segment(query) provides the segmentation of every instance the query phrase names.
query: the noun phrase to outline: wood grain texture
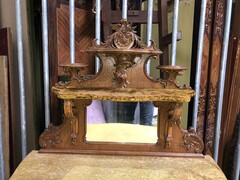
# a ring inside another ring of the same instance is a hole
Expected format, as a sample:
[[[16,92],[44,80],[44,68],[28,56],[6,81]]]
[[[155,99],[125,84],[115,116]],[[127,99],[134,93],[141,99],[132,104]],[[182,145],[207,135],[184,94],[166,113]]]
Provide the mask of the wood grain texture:
[[[207,3],[206,15],[205,20],[205,28],[203,46],[202,62],[201,73],[200,89],[199,100],[198,115],[197,124],[197,133],[203,138],[204,138],[205,128],[205,119],[207,100],[207,87],[208,79],[209,65],[209,61],[210,57],[209,57],[211,42],[211,37],[212,37],[211,33],[213,17],[213,2],[212,0],[208,0]]]
[[[88,67],[85,71],[84,74],[94,74],[94,66],[95,68],[94,56],[92,56],[85,51],[91,46],[91,45],[94,38],[94,15],[92,11],[88,11],[80,9],[75,8],[75,62],[78,63],[83,63],[88,65]],[[70,62],[70,53],[69,44],[70,40],[69,29],[69,7],[61,4],[59,9],[57,9],[57,36],[58,42],[57,40],[58,46],[58,64],[65,64]],[[63,72],[61,68],[58,68],[58,75],[63,75]]]
[[[58,50],[57,35],[56,37],[57,31],[57,9],[59,6],[59,1],[55,0],[49,0],[47,1],[48,19],[48,34],[49,50],[49,60],[50,80],[50,86],[56,85],[54,84],[58,82],[58,70],[57,66],[58,62]],[[59,124],[60,122],[61,117],[60,114],[60,109],[59,102],[55,95],[51,92],[50,95],[50,121],[55,124]]]
[[[17,153],[16,152],[17,148],[16,147],[16,133],[14,129],[16,128],[15,122],[16,116],[14,102],[15,104],[15,100],[14,85],[15,84],[14,77],[14,68],[15,64],[13,60],[12,40],[11,29],[9,28],[2,28],[4,29],[0,29],[0,55],[7,56],[8,63],[8,67],[9,93],[9,115],[10,135],[11,139],[10,144],[11,149],[9,150],[11,151],[10,166],[11,172],[17,165],[17,158],[15,158]]]
[[[64,120],[62,124],[58,126],[51,125],[40,135],[39,142],[43,152],[83,153],[139,155],[144,154],[149,154],[160,155],[164,152],[179,153],[187,153],[197,157],[202,153],[204,146],[202,139],[195,133],[193,129],[183,130],[180,125],[181,121],[182,107],[183,102],[189,102],[191,98],[194,94],[193,90],[185,85],[179,86],[175,78],[182,75],[186,67],[178,66],[158,66],[157,69],[167,74],[167,78],[163,79],[159,78],[155,79],[149,77],[146,71],[146,64],[151,57],[161,54],[160,50],[156,48],[153,41],[150,47],[143,43],[134,30],[133,26],[125,20],[122,20],[120,24],[115,25],[112,29],[116,31],[107,39],[105,43],[98,44],[94,40],[91,47],[88,52],[98,56],[101,63],[101,67],[97,75],[91,76],[86,76],[81,73],[88,64],[74,63],[62,64],[65,73],[69,73],[69,81],[65,82],[59,82],[56,86],[52,87],[53,92],[63,101]],[[144,143],[91,142],[86,140],[87,126],[86,120],[87,108],[93,100],[107,100],[125,102],[139,102],[152,101],[154,106],[158,109],[157,138],[156,143],[152,144]]]
[[[53,86],[58,82],[59,75],[63,75],[62,70],[57,66],[61,63],[65,63],[70,62],[69,57],[70,57],[69,42],[69,14],[68,1],[63,0],[59,1],[55,0],[48,0],[48,18],[49,40],[49,49],[50,71],[50,85]],[[76,62],[83,62],[87,63],[89,68],[84,72],[87,74],[94,74],[94,57],[93,57],[86,53],[86,48],[90,46],[92,39],[94,39],[94,14],[87,7],[92,3],[88,2],[86,7],[86,1],[77,1],[75,11],[75,54]],[[59,101],[55,95],[52,92],[50,96],[51,111],[50,109],[51,117],[51,121],[55,124],[61,124],[61,119]],[[87,10],[79,9],[80,8],[88,9]]]
[[[3,165],[2,169],[4,170],[4,176],[7,180],[9,178],[10,174],[10,140],[9,135],[10,137],[9,130],[9,123],[10,119],[9,110],[9,95],[8,76],[8,65],[7,56],[0,56],[0,95],[1,117],[0,121],[1,125],[0,127],[3,129],[1,129],[2,135],[1,133],[0,137],[2,141],[1,148],[2,146],[3,154],[0,156],[3,157],[2,162],[3,160]]]
[[[212,28],[213,32],[213,37],[211,47],[209,67],[209,74],[208,78],[209,78],[207,95],[206,108],[206,121],[205,142],[205,152],[206,154],[213,155],[214,134],[215,130],[216,116],[216,111],[218,92],[219,75],[220,71],[221,55],[222,50],[223,32],[224,27],[225,7],[226,1],[224,0],[216,0],[215,5],[214,19],[214,24]]]
[[[226,75],[224,95],[223,112],[221,129],[222,133],[221,140],[219,158],[219,166],[223,165],[223,168],[227,166],[227,161],[223,162],[223,158],[226,150],[228,148],[231,141],[233,135],[233,131],[237,115],[240,110],[240,87],[239,89],[240,81],[240,65],[239,61],[240,57],[240,36],[239,19],[238,19],[240,15],[240,3],[238,0],[235,5],[232,28],[230,35],[229,46]]]

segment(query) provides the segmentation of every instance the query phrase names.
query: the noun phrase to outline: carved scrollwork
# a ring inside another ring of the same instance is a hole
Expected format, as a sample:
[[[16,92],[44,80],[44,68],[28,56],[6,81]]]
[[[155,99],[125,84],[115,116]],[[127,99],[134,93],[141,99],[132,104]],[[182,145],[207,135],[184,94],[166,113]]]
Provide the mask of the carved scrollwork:
[[[65,117],[71,125],[71,138],[72,144],[76,145],[78,144],[77,140],[78,132],[79,131],[78,128],[78,121],[77,117],[74,116],[73,111],[73,105],[74,107],[72,100],[64,100],[64,113]]]
[[[197,153],[202,153],[202,152],[204,148],[204,144],[201,138],[194,132],[193,128],[189,128],[189,130],[184,134],[183,139],[183,143],[179,145],[183,147],[184,147],[188,150],[192,149],[193,148],[194,148],[194,152]]]
[[[120,24],[115,24],[112,29],[116,31],[113,34],[109,36],[105,43],[98,44],[96,40],[93,40],[92,47],[87,51],[93,53],[100,54],[104,54],[108,57],[112,57],[114,60],[114,64],[115,70],[113,73],[113,83],[115,87],[119,88],[125,88],[130,83],[127,79],[127,73],[129,69],[133,67],[136,63],[134,62],[137,57],[142,57],[143,54],[150,54],[150,56],[154,56],[158,55],[162,53],[161,51],[156,49],[154,42],[152,40],[150,46],[145,45],[147,44],[142,43],[140,37],[136,35],[136,31],[133,30],[137,27],[133,27],[131,23],[128,23],[126,19],[122,19]]]
[[[55,147],[55,145],[60,143],[61,142],[60,138],[60,134],[57,127],[56,127],[51,124],[49,124],[49,126],[41,135],[39,139],[39,144],[41,148]]]
[[[98,44],[96,39],[94,40],[93,40],[91,49],[96,49],[94,48],[100,49],[104,49],[108,48],[113,49],[137,49],[154,50],[152,51],[157,50],[154,42],[152,40],[150,46],[147,46],[145,43],[141,42],[141,38],[140,37],[136,35],[136,31],[133,30],[137,27],[132,27],[132,23],[128,23],[127,20],[123,20],[125,19],[121,20],[121,24],[117,24],[113,25],[112,29],[116,31],[111,35],[108,38],[105,43]]]

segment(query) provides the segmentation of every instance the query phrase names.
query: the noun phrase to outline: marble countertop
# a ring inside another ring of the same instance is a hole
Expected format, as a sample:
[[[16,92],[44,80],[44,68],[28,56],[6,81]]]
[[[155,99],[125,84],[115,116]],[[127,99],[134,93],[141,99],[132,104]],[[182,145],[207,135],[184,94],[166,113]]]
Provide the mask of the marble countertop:
[[[202,158],[156,157],[151,156],[117,156],[95,155],[65,154],[56,154],[38,153],[38,151],[32,151],[21,163],[10,179],[13,180],[47,180],[51,179],[74,180],[88,179],[89,180],[93,179],[104,180],[112,179],[117,180],[129,179],[138,180],[145,179],[156,180],[169,180],[173,179],[182,180],[194,179],[195,180],[206,179],[221,180],[226,178],[221,170],[210,156],[206,156]]]

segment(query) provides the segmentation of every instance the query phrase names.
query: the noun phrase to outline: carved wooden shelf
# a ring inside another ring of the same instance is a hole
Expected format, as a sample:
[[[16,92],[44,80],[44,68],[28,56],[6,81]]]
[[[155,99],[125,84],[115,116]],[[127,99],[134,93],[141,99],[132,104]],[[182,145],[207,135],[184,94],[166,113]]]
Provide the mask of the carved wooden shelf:
[[[51,88],[55,94],[61,99],[85,99],[102,100],[106,100],[122,102],[127,102],[152,101],[173,102],[189,102],[192,96],[194,96],[194,91],[190,89],[183,89],[185,90],[177,89],[136,89],[132,88],[120,89],[105,89],[101,88],[95,89],[91,88],[87,89],[88,88],[78,89],[70,89],[55,87]]]
[[[181,76],[186,67],[178,66],[159,66],[155,68],[166,74],[166,79],[157,78],[155,79],[149,76],[146,70],[147,62],[163,52],[155,48],[154,41],[151,46],[147,46],[141,42],[139,37],[135,33],[134,28],[124,19],[121,24],[113,26],[115,31],[106,42],[99,45],[98,46],[95,39],[91,48],[87,51],[94,54],[99,57],[101,66],[99,72],[95,75],[84,75],[81,71],[88,67],[83,64],[72,64],[60,65],[69,76],[69,81],[56,84],[52,89],[57,96],[64,101],[63,109],[64,111],[64,120],[62,124],[58,126],[50,125],[40,137],[41,152],[85,153],[108,154],[156,155],[185,156],[193,156],[197,157],[202,156],[202,152],[204,145],[202,139],[194,132],[192,128],[185,130],[180,127],[183,102],[189,102],[192,96],[194,96],[194,91],[189,87],[185,86],[180,86],[176,80],[176,76]],[[107,100],[121,102],[139,102],[152,101],[154,106],[158,109],[157,128],[156,143],[130,143],[108,142],[95,142],[86,140],[87,127],[86,120],[87,107],[91,104],[92,100]]]

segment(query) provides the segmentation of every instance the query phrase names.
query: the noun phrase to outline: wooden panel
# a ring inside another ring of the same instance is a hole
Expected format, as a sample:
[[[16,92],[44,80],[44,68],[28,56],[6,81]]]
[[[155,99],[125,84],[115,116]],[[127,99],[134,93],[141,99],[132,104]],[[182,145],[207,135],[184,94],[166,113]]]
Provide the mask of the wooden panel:
[[[49,40],[49,50],[50,72],[50,86],[54,86],[58,81],[58,76],[62,74],[62,70],[58,68],[59,63],[68,63],[69,61],[69,13],[67,4],[70,2],[63,0],[48,0],[48,18]],[[90,57],[85,51],[90,46],[92,41],[94,38],[94,14],[89,10],[90,2],[86,3],[86,1],[76,1],[75,16],[75,41],[76,39],[75,48],[75,52],[76,62],[84,62],[89,64],[89,68],[84,72],[87,74],[94,74],[94,58]],[[50,112],[51,114],[51,122],[55,124],[59,124],[61,119],[59,101],[55,95],[51,92],[50,100],[51,108]],[[88,11],[84,10],[79,8],[89,9]]]
[[[9,100],[8,81],[8,66],[7,57],[5,56],[0,56],[0,102],[1,110],[0,108],[1,117],[0,121],[1,125],[0,127],[2,128],[1,130],[2,134],[0,134],[0,137],[3,143],[1,144],[3,152],[3,168],[5,176],[4,174],[5,179],[8,179],[10,175],[10,160],[9,149],[10,151],[9,142]]]
[[[217,103],[219,75],[220,69],[221,54],[222,48],[222,44],[224,27],[225,7],[225,0],[216,0],[215,9],[213,33],[213,38],[211,48],[210,60],[209,69],[209,78],[207,95],[206,108],[206,121],[205,142],[205,153],[211,155],[213,155],[214,133],[215,129],[216,115],[216,107]]]
[[[223,169],[224,169],[228,166],[228,162],[223,160],[224,155],[226,155],[226,150],[230,148],[231,138],[232,140],[234,128],[237,115],[240,111],[240,72],[240,62],[239,64],[240,56],[240,28],[239,24],[240,8],[240,1],[237,1],[235,5],[231,34],[229,42],[229,48],[227,66],[225,85],[224,95],[223,112],[221,129],[222,131],[221,141],[219,152],[220,150],[219,157],[219,164],[221,167],[223,161]]]
[[[58,62],[57,56],[58,58],[57,51],[58,47],[57,40],[57,35],[56,37],[57,31],[57,15],[56,10],[59,5],[58,1],[56,0],[49,0],[47,1],[48,9],[48,26],[49,32],[48,36],[49,42],[49,54],[50,82],[50,86],[56,85],[54,84],[58,82],[58,70],[57,66]],[[55,124],[59,124],[61,116],[60,117],[59,108],[60,110],[59,102],[56,96],[51,92],[50,95],[50,106],[51,106],[50,110],[51,118],[51,122]]]
[[[7,56],[8,64],[9,70],[8,68],[9,76],[9,96],[10,94],[9,101],[9,112],[10,132],[10,136],[11,140],[10,142],[11,150],[10,148],[11,154],[11,160],[10,158],[11,164],[10,162],[11,168],[11,173],[16,166],[17,166],[16,149],[16,133],[14,130],[16,125],[15,124],[15,117],[16,115],[14,105],[15,100],[14,87],[14,83],[15,85],[13,74],[14,76],[14,67],[15,65],[13,60],[12,49],[12,39],[11,32],[10,28],[2,28],[4,29],[0,29],[0,55]]]
[[[87,74],[94,74],[94,63],[94,56],[92,56],[85,51],[91,46],[91,45],[94,38],[94,14],[90,11],[83,10],[81,9],[76,9],[75,7],[75,62],[79,62],[84,63],[89,65],[87,69],[84,73]],[[58,64],[65,64],[70,62],[70,53],[69,44],[70,40],[69,31],[69,7],[65,5],[61,5],[59,9],[57,11],[57,17],[58,17],[57,21],[58,33],[57,31],[58,47]],[[64,75],[63,71],[60,67],[58,70],[58,75]]]
[[[205,20],[205,28],[203,45],[202,64],[200,88],[199,103],[198,112],[197,129],[197,133],[200,137],[204,138],[205,120],[206,109],[207,93],[208,74],[209,58],[210,49],[211,41],[211,33],[213,17],[213,4],[212,0],[208,0],[207,3],[206,15]]]
[[[197,134],[203,138],[205,142],[205,149],[204,153],[207,154],[212,155],[213,151],[213,146],[214,138],[216,109],[217,97],[219,78],[220,66],[223,35],[224,28],[225,8],[226,0],[207,0],[207,6],[205,20],[205,27],[203,47],[201,77],[200,85],[199,104],[198,111],[197,130]],[[193,44],[195,51],[193,51],[193,56],[191,72],[191,85],[194,85],[195,81],[195,68],[194,68],[196,64],[195,60],[197,56],[197,48],[195,44],[197,43],[196,39],[199,31],[195,30],[195,38]],[[196,2],[195,11],[196,14],[194,27],[198,28],[200,12],[200,2]],[[191,116],[191,113],[188,114]]]

